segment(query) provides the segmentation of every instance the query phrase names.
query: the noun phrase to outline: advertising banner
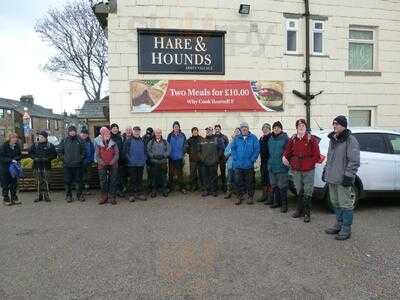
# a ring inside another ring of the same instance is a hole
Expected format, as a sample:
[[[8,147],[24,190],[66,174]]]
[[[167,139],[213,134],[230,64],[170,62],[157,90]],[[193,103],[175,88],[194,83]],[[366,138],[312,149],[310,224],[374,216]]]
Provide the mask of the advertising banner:
[[[203,112],[210,111],[241,112],[252,111],[256,112],[271,111],[269,112],[283,111],[283,83],[279,81],[257,81],[235,80],[136,80],[131,82],[130,90],[131,92],[131,104],[133,112]]]

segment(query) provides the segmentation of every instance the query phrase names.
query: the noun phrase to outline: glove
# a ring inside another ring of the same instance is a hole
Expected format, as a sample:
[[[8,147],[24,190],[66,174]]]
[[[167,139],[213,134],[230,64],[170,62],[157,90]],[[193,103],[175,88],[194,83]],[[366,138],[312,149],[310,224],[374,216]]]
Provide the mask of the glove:
[[[326,182],[326,173],[325,168],[322,173],[322,174],[321,178],[323,182]]]
[[[344,176],[342,184],[343,187],[348,187],[352,186],[353,182],[353,177],[345,176]]]

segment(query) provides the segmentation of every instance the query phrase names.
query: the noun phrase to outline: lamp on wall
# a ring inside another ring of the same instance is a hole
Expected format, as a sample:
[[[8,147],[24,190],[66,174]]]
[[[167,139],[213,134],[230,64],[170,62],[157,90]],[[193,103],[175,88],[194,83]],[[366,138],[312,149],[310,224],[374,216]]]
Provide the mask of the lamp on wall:
[[[248,15],[250,12],[250,5],[248,4],[240,4],[239,13],[241,14]]]

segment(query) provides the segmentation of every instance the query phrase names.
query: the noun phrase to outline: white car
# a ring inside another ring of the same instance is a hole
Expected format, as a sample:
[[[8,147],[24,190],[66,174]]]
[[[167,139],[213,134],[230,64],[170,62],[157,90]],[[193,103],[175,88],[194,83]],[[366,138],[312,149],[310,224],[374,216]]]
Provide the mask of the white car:
[[[355,207],[358,203],[358,200],[370,196],[395,195],[400,195],[400,134],[399,132],[367,128],[350,128],[353,134],[360,144],[360,167],[357,174],[354,187],[356,198]],[[314,184],[315,192],[315,197],[326,200],[328,207],[331,207],[329,196],[326,183],[321,180],[322,172],[326,162],[326,158],[329,146],[329,140],[328,135],[331,131],[312,132],[319,139],[320,153],[325,157],[323,164],[317,164],[316,168]]]

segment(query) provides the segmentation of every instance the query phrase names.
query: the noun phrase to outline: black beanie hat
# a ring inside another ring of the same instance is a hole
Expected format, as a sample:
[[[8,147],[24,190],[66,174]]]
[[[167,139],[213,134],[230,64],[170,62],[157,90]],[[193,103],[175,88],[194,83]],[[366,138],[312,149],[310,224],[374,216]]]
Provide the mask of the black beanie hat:
[[[178,125],[180,129],[180,123],[178,121],[174,121],[173,124],[172,128],[176,127],[174,126],[177,125]]]
[[[83,128],[82,130],[81,128],[81,133],[84,134],[89,134],[89,132],[87,128]]]
[[[38,134],[40,135],[47,139],[48,137],[48,133],[46,131],[42,131]]]
[[[119,128],[118,124],[114,123],[112,125],[111,123],[110,129],[115,128],[113,127],[117,127],[119,130]]]
[[[341,115],[339,116],[338,116],[333,120],[335,121],[342,126],[346,128],[347,128],[348,124],[347,119],[345,116]]]
[[[280,121],[276,121],[275,124],[274,122],[272,128],[279,127],[282,129],[283,129],[282,123]]]
[[[154,131],[152,127],[148,127],[146,130],[146,133],[151,135],[151,133],[152,135]]]
[[[75,126],[73,125],[72,125],[68,127],[68,132],[75,131],[76,133],[77,130]]]

